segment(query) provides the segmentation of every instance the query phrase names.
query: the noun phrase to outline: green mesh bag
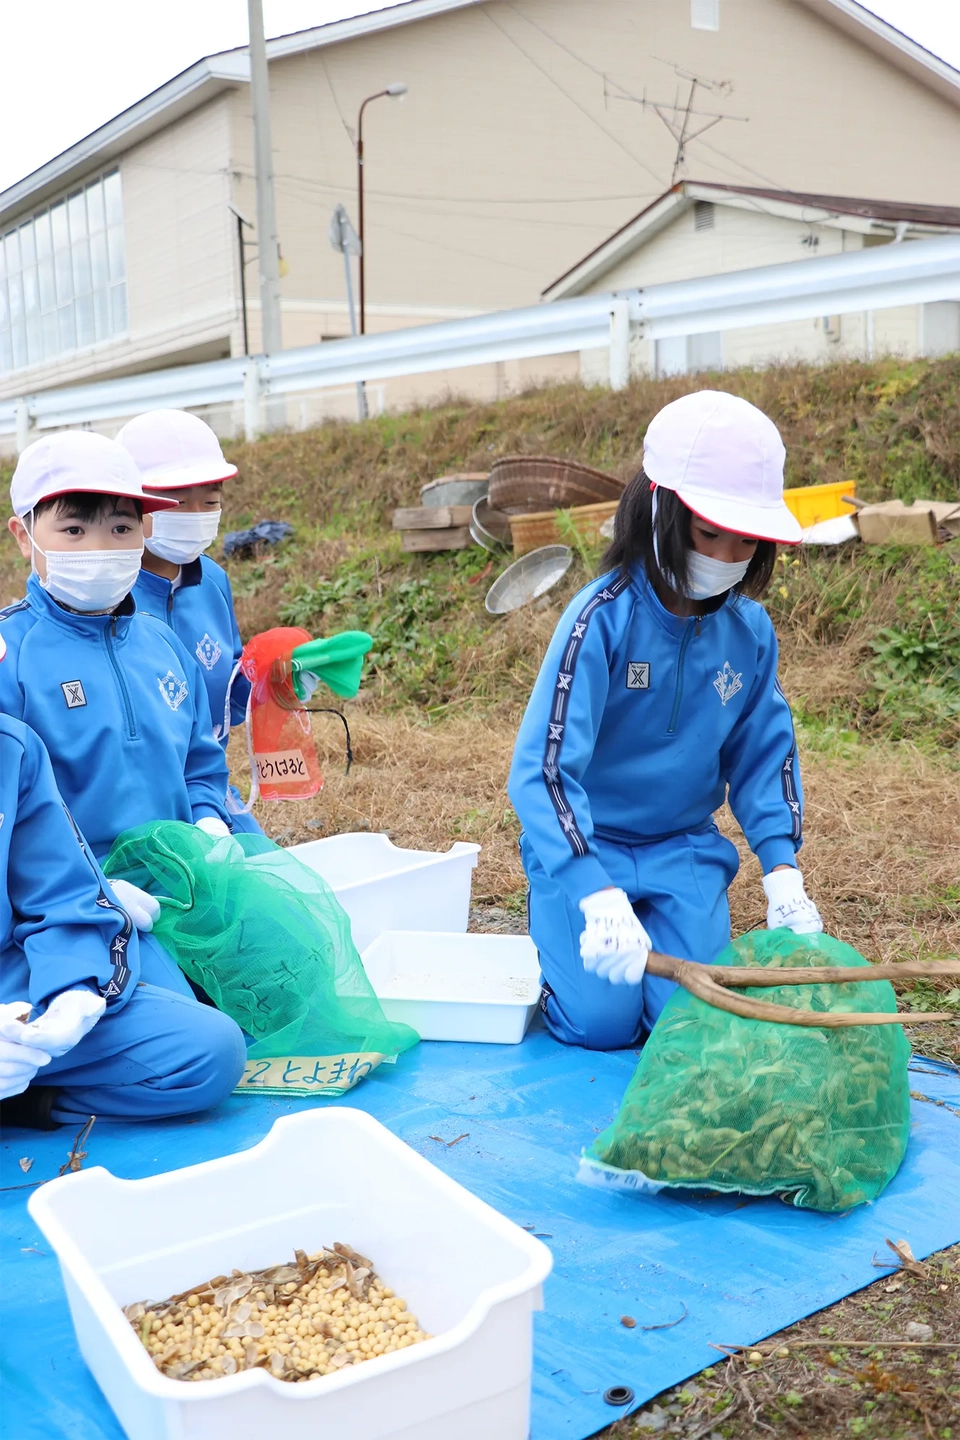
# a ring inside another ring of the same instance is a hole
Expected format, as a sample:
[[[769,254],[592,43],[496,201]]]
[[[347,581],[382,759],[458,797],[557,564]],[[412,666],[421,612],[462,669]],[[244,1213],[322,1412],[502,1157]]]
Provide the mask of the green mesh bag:
[[[188,823],[163,821],[128,830],[116,839],[104,867],[106,874],[139,886],[159,900],[160,914],[151,931],[191,981],[200,986],[220,1010],[231,1016],[254,1041],[238,1091],[253,1094],[343,1094],[380,1064],[411,1048],[420,1038],[409,1026],[388,1021],[364,971],[351,936],[349,919],[323,878],[262,835],[213,838]]]
[[[835,1213],[874,1199],[896,1174],[905,1153],[909,1131],[908,1042],[900,1025],[880,1025],[830,1029],[804,1028],[743,1018],[715,1008],[680,989],[671,997],[645,1046],[615,1122],[597,1138],[584,1159],[581,1177],[589,1183],[647,1190],[671,1186],[721,1192],[788,1195],[796,1206]],[[751,932],[735,942],[718,958],[718,965],[764,967],[865,966],[869,963],[853,949],[825,935],[798,936],[784,930]],[[741,994],[813,1012],[896,1012],[895,994],[888,982],[747,988]]]

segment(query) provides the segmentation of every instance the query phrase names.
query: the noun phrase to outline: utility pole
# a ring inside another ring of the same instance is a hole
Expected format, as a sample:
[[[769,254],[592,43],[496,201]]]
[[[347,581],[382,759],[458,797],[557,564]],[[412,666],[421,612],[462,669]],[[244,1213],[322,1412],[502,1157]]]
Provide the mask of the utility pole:
[[[228,208],[235,217],[237,224],[237,234],[243,341],[243,355],[248,357],[250,352],[249,343],[248,313],[245,270],[247,261],[246,252],[247,243],[244,237],[244,227],[254,229],[252,223],[232,204],[228,204]]]
[[[279,261],[279,251],[275,207],[273,161],[269,109],[269,82],[261,0],[248,0],[250,83],[253,117],[257,212],[258,264],[260,284],[262,336],[261,351],[269,356],[282,350]]]

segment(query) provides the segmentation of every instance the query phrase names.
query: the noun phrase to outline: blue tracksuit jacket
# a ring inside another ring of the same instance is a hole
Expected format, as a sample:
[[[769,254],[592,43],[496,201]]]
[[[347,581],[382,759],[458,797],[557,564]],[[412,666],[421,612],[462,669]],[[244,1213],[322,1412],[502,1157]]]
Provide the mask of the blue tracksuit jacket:
[[[230,691],[227,711],[229,679],[241,655],[242,644],[235,616],[229,579],[222,567],[205,555],[182,567],[179,587],[173,589],[170,581],[143,569],[132,592],[138,609],[171,627],[198,664],[206,687],[215,734],[226,752],[231,726],[243,723],[250,682],[238,672]]]
[[[45,748],[37,736],[23,723],[0,713],[0,1001],[28,1000],[41,1010],[60,991],[89,986],[105,996],[108,1015],[120,1009],[130,997],[140,976],[138,937],[124,911],[114,901],[110,889],[62,801]]]
[[[509,785],[509,794],[537,860],[574,903],[612,883],[598,855],[596,839],[629,845],[705,829],[729,792],[730,806],[766,873],[779,863],[793,864],[801,841],[802,799],[791,713],[777,681],[777,645],[771,621],[760,604],[731,594],[717,611],[700,618],[678,618],[662,607],[640,568],[628,580],[613,572],[584,588],[567,607],[549,647],[518,734]]]
[[[41,737],[48,751],[60,793],[98,859],[103,859],[117,835],[130,827],[162,818],[191,822],[207,814],[229,820],[224,805],[228,771],[223,752],[213,735],[207,695],[196,662],[167,627],[138,612],[130,595],[112,616],[79,615],[60,606],[31,574],[25,600],[0,612],[0,626],[8,651],[0,667],[0,711],[26,722]]]

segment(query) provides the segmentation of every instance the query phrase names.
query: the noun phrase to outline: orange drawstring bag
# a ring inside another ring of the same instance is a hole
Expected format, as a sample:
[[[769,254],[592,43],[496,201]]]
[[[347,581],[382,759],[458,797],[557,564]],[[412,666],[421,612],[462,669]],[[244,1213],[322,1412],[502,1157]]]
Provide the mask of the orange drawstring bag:
[[[293,687],[292,651],[298,646],[312,639],[308,631],[298,627],[279,627],[257,635],[244,646],[240,668],[251,684],[247,710],[247,729],[250,752],[252,787],[246,810],[250,810],[258,793],[264,800],[307,799],[319,793],[323,784],[309,716]]]

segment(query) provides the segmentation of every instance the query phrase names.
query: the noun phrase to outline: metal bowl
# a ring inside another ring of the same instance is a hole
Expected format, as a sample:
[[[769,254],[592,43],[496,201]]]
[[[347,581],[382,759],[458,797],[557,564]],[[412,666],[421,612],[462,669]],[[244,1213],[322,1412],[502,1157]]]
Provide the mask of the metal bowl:
[[[475,542],[487,550],[496,552],[508,548],[511,543],[511,531],[510,518],[502,512],[491,509],[486,496],[481,496],[473,504],[472,519],[469,526],[471,535]]]
[[[540,597],[556,585],[570,567],[573,560],[573,549],[563,545],[550,545],[527,553],[508,567],[496,580],[486,595],[485,604],[488,613],[500,615],[516,610]]]

